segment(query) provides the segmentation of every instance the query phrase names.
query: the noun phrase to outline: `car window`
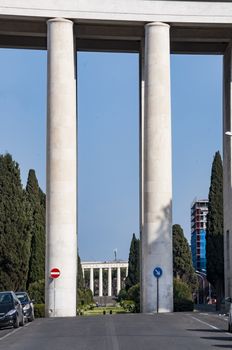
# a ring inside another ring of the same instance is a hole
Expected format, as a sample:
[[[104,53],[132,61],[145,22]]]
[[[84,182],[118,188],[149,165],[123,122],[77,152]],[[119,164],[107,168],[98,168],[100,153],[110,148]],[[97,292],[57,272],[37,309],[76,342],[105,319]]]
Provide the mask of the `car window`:
[[[12,297],[10,293],[0,293],[0,304],[7,304],[12,303]]]
[[[21,301],[19,302],[28,302],[29,300],[27,295],[25,294],[16,294],[17,298]]]

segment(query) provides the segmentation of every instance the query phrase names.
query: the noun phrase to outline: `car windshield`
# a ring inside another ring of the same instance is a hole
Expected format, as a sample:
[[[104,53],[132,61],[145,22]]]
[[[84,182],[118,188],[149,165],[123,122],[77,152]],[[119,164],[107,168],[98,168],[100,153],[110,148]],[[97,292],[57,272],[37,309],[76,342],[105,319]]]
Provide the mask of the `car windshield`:
[[[27,294],[23,293],[16,293],[17,298],[21,301],[19,302],[28,302],[29,300]]]
[[[7,304],[11,304],[12,302],[12,297],[10,293],[0,293],[0,305]]]

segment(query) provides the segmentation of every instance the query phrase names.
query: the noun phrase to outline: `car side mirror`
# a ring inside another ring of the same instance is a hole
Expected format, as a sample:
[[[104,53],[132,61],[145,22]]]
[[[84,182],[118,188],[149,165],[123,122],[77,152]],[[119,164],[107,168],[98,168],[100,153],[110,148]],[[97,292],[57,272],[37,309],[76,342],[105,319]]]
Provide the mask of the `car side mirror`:
[[[232,298],[231,297],[227,297],[226,299],[225,297],[225,301],[229,303],[232,303]]]

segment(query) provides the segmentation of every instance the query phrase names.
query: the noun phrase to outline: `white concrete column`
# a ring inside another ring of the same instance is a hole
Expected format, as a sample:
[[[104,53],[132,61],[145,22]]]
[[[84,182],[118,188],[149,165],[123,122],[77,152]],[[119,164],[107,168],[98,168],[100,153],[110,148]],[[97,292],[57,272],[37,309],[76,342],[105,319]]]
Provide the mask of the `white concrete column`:
[[[92,292],[92,293],[94,297],[94,269],[92,268],[90,268],[90,288]]]
[[[156,280],[153,274],[154,268],[158,266],[162,268],[163,274],[159,281],[159,312],[171,312],[173,309],[173,280],[172,257],[172,178],[171,155],[171,133],[170,92],[170,42],[169,25],[158,22],[145,25],[145,49],[144,80],[145,84],[144,89],[144,118],[143,125],[144,129],[142,139],[144,141],[143,148],[143,168],[142,172],[143,176],[143,213],[142,217],[143,223],[141,238],[142,244],[142,249],[141,256],[142,262],[141,271],[141,312],[151,312],[156,311],[157,300],[156,297]]]
[[[117,267],[117,293],[118,295],[121,289],[121,271],[120,267]]]
[[[48,58],[47,73],[48,77],[47,98],[48,107],[47,110],[47,177],[46,200],[46,283],[45,292],[46,316],[57,317],[76,315],[76,291],[77,257],[76,192],[76,155],[77,151],[76,142],[76,67],[73,28],[73,22],[60,18],[56,18],[48,21]],[[60,277],[55,280],[49,278],[51,268],[59,268],[61,273]]]
[[[99,297],[102,297],[103,295],[103,273],[102,268],[99,268]]]
[[[110,266],[108,269],[108,296],[112,296],[112,270]]]
[[[223,98],[224,102],[223,125],[223,180],[224,222],[224,262],[225,284],[225,297],[232,297],[232,228],[232,159],[232,137],[225,135],[225,131],[232,131],[232,43],[230,43],[225,53],[224,58],[224,93]]]
[[[141,40],[140,55],[140,107],[139,140],[139,176],[140,194],[139,192],[140,201],[139,205],[140,209],[140,219],[139,217],[140,223],[140,253],[141,255],[142,236],[144,224],[144,91],[145,89],[144,66],[145,44],[144,39]],[[143,302],[142,299],[143,295],[142,290],[142,282],[140,284],[141,293],[140,291],[140,300],[141,310]],[[142,256],[140,256],[140,281],[142,281],[142,260]],[[126,275],[127,278],[128,274],[129,262]]]

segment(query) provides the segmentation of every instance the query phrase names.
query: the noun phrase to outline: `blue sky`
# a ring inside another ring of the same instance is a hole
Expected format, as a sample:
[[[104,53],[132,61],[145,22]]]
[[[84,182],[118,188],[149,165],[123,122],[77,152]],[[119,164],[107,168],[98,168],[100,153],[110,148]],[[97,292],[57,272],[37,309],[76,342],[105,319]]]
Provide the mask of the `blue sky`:
[[[139,123],[138,54],[78,53],[78,110],[79,126],[78,130],[79,186],[79,249],[82,260],[105,260],[113,258],[113,249],[118,248],[118,258],[127,259],[132,232],[139,233]],[[190,239],[190,205],[194,197],[205,198],[208,194],[211,164],[215,152],[221,149],[222,127],[222,56],[189,56],[179,55],[171,57],[172,99],[173,187],[173,222],[181,224],[184,229],[186,237]],[[1,117],[0,140],[0,153],[10,152],[20,165],[23,183],[25,184],[29,168],[35,168],[41,187],[45,190],[46,103],[46,51],[14,50],[1,49],[0,54],[0,112]]]

